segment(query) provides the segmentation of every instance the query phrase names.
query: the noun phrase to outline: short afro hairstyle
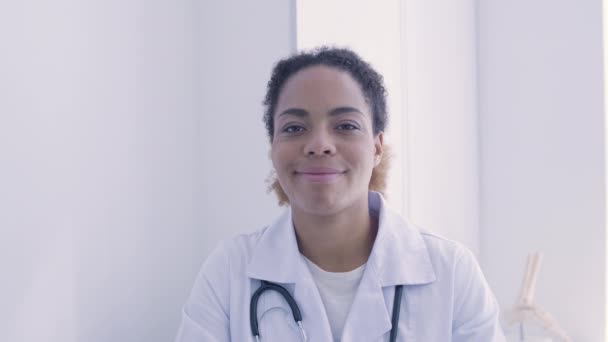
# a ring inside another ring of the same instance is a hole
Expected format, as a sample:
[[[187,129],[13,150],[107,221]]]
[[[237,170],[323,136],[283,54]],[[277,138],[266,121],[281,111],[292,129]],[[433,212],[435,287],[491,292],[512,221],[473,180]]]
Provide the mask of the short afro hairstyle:
[[[366,62],[350,49],[329,47],[324,46],[308,51],[300,52],[280,61],[275,65],[270,79],[267,86],[267,91],[263,103],[265,107],[264,121],[271,144],[274,136],[274,116],[278,99],[284,85],[291,76],[304,69],[315,66],[325,66],[332,67],[345,72],[352,76],[359,85],[366,101],[372,112],[373,136],[385,131],[388,119],[386,101],[387,93],[383,81],[383,77]],[[373,169],[368,190],[380,192],[385,196],[386,181],[392,153],[388,145],[384,144],[382,158],[379,164]],[[281,186],[274,172],[267,179],[269,193],[274,191],[278,198],[280,205],[289,205],[289,199]]]
[[[280,61],[275,65],[270,79],[267,85],[267,91],[263,103],[265,107],[264,121],[269,139],[273,142],[274,130],[274,114],[280,93],[287,80],[299,71],[309,67],[322,65],[335,68],[350,74],[359,85],[372,112],[373,131],[374,135],[385,130],[387,123],[387,117],[386,92],[383,81],[383,77],[353,51],[349,49],[323,46],[309,51],[300,52]]]

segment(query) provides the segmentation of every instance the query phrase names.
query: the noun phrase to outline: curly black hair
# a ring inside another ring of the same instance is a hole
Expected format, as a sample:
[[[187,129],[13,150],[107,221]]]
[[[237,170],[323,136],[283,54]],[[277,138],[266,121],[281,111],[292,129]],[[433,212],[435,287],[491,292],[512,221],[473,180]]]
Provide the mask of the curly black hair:
[[[359,84],[366,100],[372,111],[373,119],[373,129],[374,135],[384,131],[387,124],[386,91],[383,82],[383,77],[353,51],[349,49],[323,46],[309,51],[300,52],[280,61],[275,65],[268,83],[266,95],[263,103],[265,107],[264,121],[270,141],[273,142],[274,128],[274,113],[281,90],[288,79],[297,72],[308,67],[322,65],[336,68],[349,73]]]

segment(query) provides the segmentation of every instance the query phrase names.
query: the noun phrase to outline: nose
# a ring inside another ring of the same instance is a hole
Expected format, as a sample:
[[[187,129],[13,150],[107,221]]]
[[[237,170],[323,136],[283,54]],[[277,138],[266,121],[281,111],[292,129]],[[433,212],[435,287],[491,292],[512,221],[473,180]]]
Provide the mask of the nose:
[[[309,139],[306,143],[304,152],[308,156],[320,156],[325,155],[329,156],[335,154],[336,150],[335,145],[332,138],[330,134],[322,131],[318,131],[313,134],[311,134]]]

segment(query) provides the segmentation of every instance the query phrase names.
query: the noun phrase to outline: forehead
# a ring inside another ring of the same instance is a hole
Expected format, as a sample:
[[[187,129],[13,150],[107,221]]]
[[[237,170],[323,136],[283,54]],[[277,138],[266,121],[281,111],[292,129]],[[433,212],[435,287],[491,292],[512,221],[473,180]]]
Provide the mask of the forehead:
[[[336,68],[327,66],[312,66],[299,71],[293,75],[287,80],[282,89],[277,102],[276,113],[292,107],[302,108],[312,110],[318,109],[323,111],[334,107],[345,106],[357,107],[360,111],[369,113],[369,109],[360,86],[357,82],[348,72],[340,70]]]

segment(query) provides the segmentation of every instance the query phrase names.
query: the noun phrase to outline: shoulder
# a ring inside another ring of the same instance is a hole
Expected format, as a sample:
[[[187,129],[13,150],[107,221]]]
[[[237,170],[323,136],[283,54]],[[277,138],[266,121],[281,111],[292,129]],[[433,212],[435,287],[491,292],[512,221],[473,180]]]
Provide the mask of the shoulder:
[[[228,263],[232,266],[237,266],[240,264],[247,264],[257,245],[268,229],[268,226],[267,226],[249,233],[241,233],[226,239],[220,241],[206,259],[204,263],[203,269],[208,265],[220,265],[225,267]]]
[[[483,274],[476,257],[470,249],[462,243],[445,237],[425,229],[418,228],[419,233],[426,247],[438,284],[454,286],[466,286],[472,282],[483,282]],[[472,280],[477,278],[477,281]]]
[[[431,232],[422,230],[420,233],[424,240],[437,271],[438,284],[444,288],[449,287],[451,300],[453,325],[452,336],[455,340],[496,341],[505,341],[501,330],[499,320],[499,308],[495,297],[486,280],[475,256],[464,244],[441,236]]]
[[[471,250],[461,243],[441,236],[432,232],[421,230],[420,233],[424,240],[433,263],[436,270],[437,277],[439,282],[449,282],[450,286],[454,288],[454,311],[457,318],[461,314],[469,315],[468,311],[473,312],[481,310],[491,311],[495,311],[495,299],[489,287],[477,260]]]
[[[239,234],[230,238],[222,240],[217,244],[203,262],[196,277],[192,291],[193,297],[201,297],[207,293],[213,293],[224,306],[228,302],[229,292],[228,294],[229,285],[238,274],[244,274],[249,260],[253,250],[261,237],[265,232],[267,228],[263,228],[248,234]]]
[[[457,241],[445,237],[425,229],[417,228],[424,242],[430,257],[436,266],[443,266],[452,268],[458,266],[461,262],[466,261],[469,263],[473,262],[476,263],[475,257],[471,250],[463,244]]]

